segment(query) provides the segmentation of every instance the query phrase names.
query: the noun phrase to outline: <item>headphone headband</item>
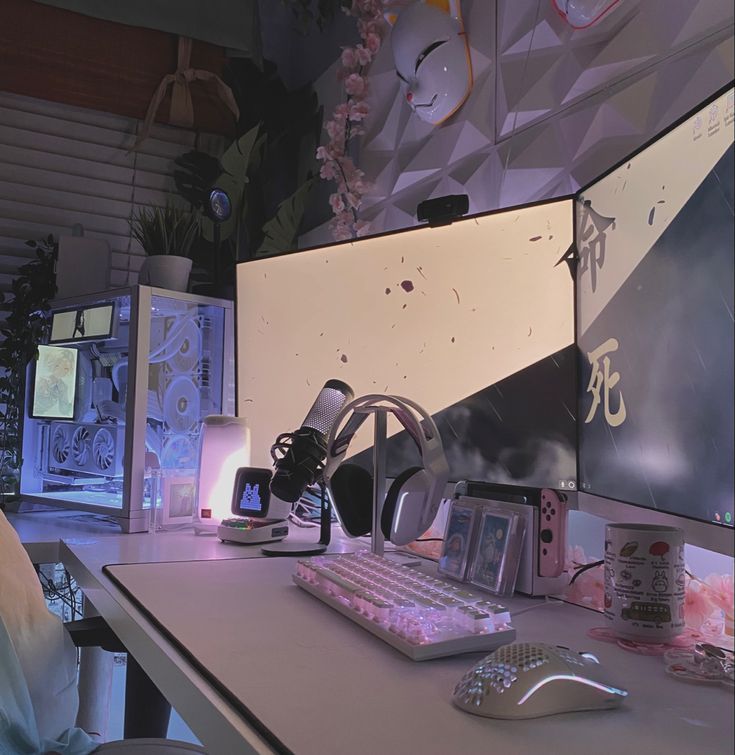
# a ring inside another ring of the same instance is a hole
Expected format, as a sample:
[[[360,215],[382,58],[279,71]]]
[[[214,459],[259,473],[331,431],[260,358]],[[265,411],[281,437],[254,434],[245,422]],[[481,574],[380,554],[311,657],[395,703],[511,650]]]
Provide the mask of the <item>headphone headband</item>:
[[[327,483],[345,456],[352,438],[368,416],[369,411],[359,411],[374,408],[383,403],[393,404],[389,410],[412,437],[418,448],[425,469],[435,475],[448,475],[448,466],[444,455],[439,431],[431,416],[420,405],[408,398],[385,394],[368,394],[357,398],[345,405],[337,416],[332,426],[327,442],[327,457],[324,470],[324,478]],[[341,431],[340,426],[347,416],[350,415]]]

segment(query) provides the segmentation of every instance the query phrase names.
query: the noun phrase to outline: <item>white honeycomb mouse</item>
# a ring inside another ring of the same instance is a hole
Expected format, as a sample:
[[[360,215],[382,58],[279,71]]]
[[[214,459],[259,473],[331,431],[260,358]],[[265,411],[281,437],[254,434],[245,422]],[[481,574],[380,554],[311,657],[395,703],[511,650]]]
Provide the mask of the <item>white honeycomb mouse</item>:
[[[618,685],[592,654],[575,652],[562,647],[539,643],[514,643],[499,648],[469,669],[456,686],[453,695],[453,703],[463,710],[481,716],[505,719],[526,719],[573,711],[614,708],[620,704],[629,692]]]

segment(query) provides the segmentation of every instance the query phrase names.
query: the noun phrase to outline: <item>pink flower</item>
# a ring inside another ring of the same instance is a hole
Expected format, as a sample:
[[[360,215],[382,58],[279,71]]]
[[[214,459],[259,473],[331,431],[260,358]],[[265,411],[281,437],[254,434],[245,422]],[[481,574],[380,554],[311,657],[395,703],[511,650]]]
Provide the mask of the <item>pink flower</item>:
[[[336,177],[337,173],[334,163],[330,161],[323,164],[320,169],[320,177],[325,180],[332,180]]]
[[[368,50],[374,55],[379,51],[381,45],[381,41],[380,37],[377,33],[373,32],[369,32],[365,38],[365,44]]]
[[[565,571],[571,574],[581,565],[588,563],[590,561],[585,554],[583,548],[579,545],[567,547],[565,559]]]
[[[356,66],[357,60],[357,56],[354,48],[344,48],[341,55],[341,61],[342,65],[346,68],[352,68]]]
[[[712,606],[703,586],[699,581],[689,579],[687,583],[685,591],[684,612],[684,617],[686,626],[696,630],[699,630],[712,613]]]
[[[329,200],[330,206],[334,214],[342,213],[345,209],[345,203],[341,194],[335,193],[330,195]]]
[[[352,238],[352,233],[350,227],[346,224],[341,222],[337,222],[332,225],[332,235],[335,240],[339,241],[343,241],[348,240]]]
[[[355,232],[357,237],[361,237],[367,235],[369,232],[371,227],[371,223],[367,221],[363,220],[359,220],[354,224]]]
[[[351,208],[355,209],[359,208],[362,199],[352,192],[348,191],[345,195],[345,199],[347,203]]]
[[[706,585],[706,591],[712,604],[723,611],[727,616],[732,617],[733,615],[734,593],[733,576],[729,574],[718,575],[713,573],[708,576],[704,581]]]
[[[330,120],[325,124],[325,128],[331,140],[337,140],[339,137],[344,138],[344,126],[340,123],[335,120]]]
[[[356,55],[360,66],[366,66],[371,62],[372,58],[372,53],[366,48],[362,45],[358,45],[356,49]]]
[[[362,95],[366,89],[366,84],[364,78],[358,74],[354,73],[346,77],[344,84],[345,90],[349,95],[358,96]]]
[[[352,103],[349,108],[348,116],[350,121],[359,122],[363,120],[368,116],[370,109],[369,105],[364,101]]]

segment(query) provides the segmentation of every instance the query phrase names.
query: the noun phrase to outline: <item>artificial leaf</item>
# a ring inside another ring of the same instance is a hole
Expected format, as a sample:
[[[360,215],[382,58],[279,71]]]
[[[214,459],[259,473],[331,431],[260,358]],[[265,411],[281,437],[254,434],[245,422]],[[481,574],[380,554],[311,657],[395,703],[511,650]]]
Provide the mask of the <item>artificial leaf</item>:
[[[260,256],[285,252],[293,250],[304,213],[308,196],[315,182],[315,177],[310,177],[289,197],[280,204],[276,215],[263,226],[264,239],[256,253]]]
[[[258,124],[232,143],[221,157],[220,162],[224,171],[232,176],[244,178],[247,174],[248,164],[249,164],[251,152],[257,140],[260,124]]]

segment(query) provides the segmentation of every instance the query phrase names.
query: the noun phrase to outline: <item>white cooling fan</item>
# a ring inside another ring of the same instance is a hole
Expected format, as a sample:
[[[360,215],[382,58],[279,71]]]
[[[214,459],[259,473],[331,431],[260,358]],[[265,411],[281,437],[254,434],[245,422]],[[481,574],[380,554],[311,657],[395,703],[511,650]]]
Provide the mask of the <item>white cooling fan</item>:
[[[98,468],[104,472],[108,471],[113,464],[115,459],[115,451],[116,447],[115,440],[110,432],[106,428],[101,428],[95,435],[92,444],[92,452],[94,461]]]
[[[175,372],[180,374],[184,373],[187,374],[196,368],[200,356],[202,345],[201,335],[195,320],[191,320],[183,327],[181,336],[177,344],[178,350],[169,357],[167,364],[172,367]]]
[[[184,376],[179,376],[172,381],[165,391],[163,405],[163,414],[165,423],[169,428],[177,433],[184,433],[193,429],[196,423],[200,418],[200,399],[198,391],[192,380]]]
[[[54,429],[51,444],[51,454],[54,461],[59,464],[65,463],[69,456],[71,445],[70,441],[71,429],[65,425],[57,424]]]
[[[188,437],[184,435],[175,435],[164,440],[161,462],[162,469],[196,469],[198,462],[197,447],[193,441]]]
[[[71,449],[72,458],[78,467],[84,467],[89,459],[90,447],[90,432],[86,427],[82,426],[77,428],[72,438]]]
[[[63,472],[95,476],[120,477],[123,473],[124,434],[125,425],[74,424],[62,422],[53,422],[50,427],[48,448],[46,462],[46,469],[51,470],[56,474]]]

